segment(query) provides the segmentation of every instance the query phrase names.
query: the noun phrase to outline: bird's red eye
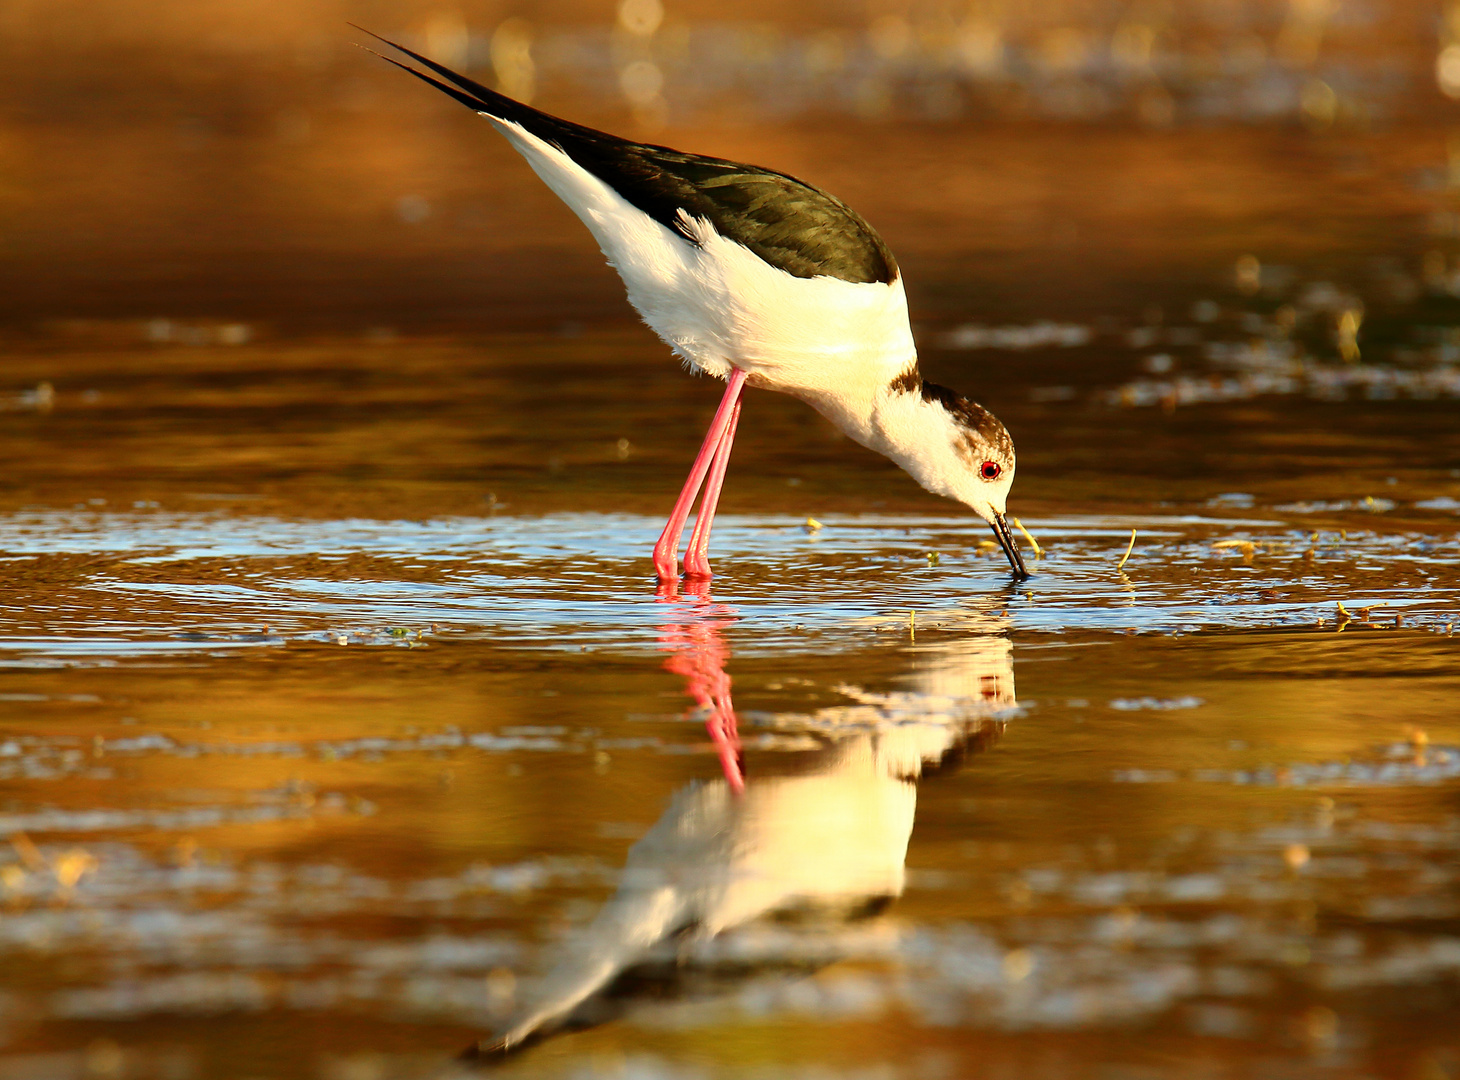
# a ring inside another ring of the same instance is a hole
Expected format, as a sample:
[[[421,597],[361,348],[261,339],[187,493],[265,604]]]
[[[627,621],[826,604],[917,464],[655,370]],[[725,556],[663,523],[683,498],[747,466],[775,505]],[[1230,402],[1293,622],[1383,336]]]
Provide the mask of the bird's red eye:
[[[990,481],[995,480],[1000,476],[1002,469],[998,463],[991,461],[986,461],[981,464],[980,473],[983,479]]]

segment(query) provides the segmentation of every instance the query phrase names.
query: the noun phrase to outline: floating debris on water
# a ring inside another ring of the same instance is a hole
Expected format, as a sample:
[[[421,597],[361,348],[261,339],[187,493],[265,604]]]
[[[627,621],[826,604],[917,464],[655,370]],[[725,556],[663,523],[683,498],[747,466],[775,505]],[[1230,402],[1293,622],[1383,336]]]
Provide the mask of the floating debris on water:
[[[1240,551],[1246,560],[1250,562],[1255,553],[1258,549],[1258,545],[1252,541],[1244,539],[1223,539],[1225,540],[1214,541],[1212,545],[1213,549],[1221,549],[1232,548]]]
[[[1019,518],[1015,517],[1013,521],[1016,527],[1029,543],[1034,551],[1036,559],[1042,558],[1043,551],[1037,541],[1023,525]]]
[[[1129,543],[1116,568],[1118,572],[1122,571],[1132,553],[1138,530],[1132,529]]]

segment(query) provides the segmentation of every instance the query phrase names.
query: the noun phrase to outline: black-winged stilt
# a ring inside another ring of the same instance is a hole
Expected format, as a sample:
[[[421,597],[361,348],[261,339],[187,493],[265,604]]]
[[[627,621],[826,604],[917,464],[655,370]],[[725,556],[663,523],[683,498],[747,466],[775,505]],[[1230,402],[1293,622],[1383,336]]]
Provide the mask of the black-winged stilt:
[[[409,49],[373,35],[447,81],[385,58],[487,118],[592,232],[642,318],[691,368],[728,381],[727,389],[653,554],[659,580],[676,581],[678,544],[695,497],[705,488],[683,565],[688,577],[709,578],[708,540],[740,413],[740,395],[745,384],[792,394],[813,406],[857,442],[890,458],[929,491],[963,502],[988,522],[1018,578],[1029,576],[1003,514],[1016,467],[1013,443],[1004,426],[982,406],[920,377],[901,275],[890,249],[862,218],[834,197],[798,179],[767,169],[630,141],[554,117],[497,93]]]

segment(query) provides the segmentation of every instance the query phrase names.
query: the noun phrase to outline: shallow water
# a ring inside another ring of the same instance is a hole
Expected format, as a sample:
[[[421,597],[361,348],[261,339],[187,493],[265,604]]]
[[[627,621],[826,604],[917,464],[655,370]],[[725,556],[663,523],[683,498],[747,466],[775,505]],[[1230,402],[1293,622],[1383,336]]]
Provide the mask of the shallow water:
[[[909,1076],[1451,1075],[1460,1065],[1451,1020],[1460,1001],[1460,731],[1453,623],[1460,615],[1453,402],[1261,393],[1163,410],[1122,398],[1131,329],[1067,345],[1035,330],[1043,364],[996,392],[1025,453],[1013,510],[1045,549],[1030,580],[1015,586],[987,531],[841,439],[795,403],[755,394],[715,537],[712,589],[656,595],[647,561],[661,508],[715,389],[675,375],[634,335],[532,336],[481,343],[279,344],[22,351],[6,447],[16,459],[0,533],[8,589],[0,620],[1,947],[8,960],[2,1076],[434,1076],[460,1048],[572,985],[589,992],[573,1023],[501,1068],[518,1076]],[[737,714],[747,794],[734,797],[706,725],[721,705]],[[670,890],[682,921],[725,931],[658,935],[648,900]],[[1093,386],[1050,394],[1048,369],[1082,348]],[[45,403],[23,395],[61,356],[69,367]]]
[[[260,1077],[365,1080],[438,1075],[467,1043],[542,1011],[574,1022],[500,1066],[503,1075],[557,1077],[1460,1077],[1460,662],[1460,254],[1446,129],[1108,129],[985,125],[709,130],[694,145],[803,172],[847,197],[888,235],[907,270],[925,374],[973,393],[1014,432],[1020,465],[1010,509],[1044,549],[1016,585],[986,528],[842,437],[800,403],[750,390],[715,538],[712,588],[656,591],[648,552],[718,390],[681,374],[624,306],[581,231],[503,148],[365,83],[380,108],[319,106],[312,128],[145,121],[37,125],[6,242],[0,461],[0,1077]],[[167,161],[176,190],[114,180],[136,161]],[[321,80],[320,99],[368,94]]]

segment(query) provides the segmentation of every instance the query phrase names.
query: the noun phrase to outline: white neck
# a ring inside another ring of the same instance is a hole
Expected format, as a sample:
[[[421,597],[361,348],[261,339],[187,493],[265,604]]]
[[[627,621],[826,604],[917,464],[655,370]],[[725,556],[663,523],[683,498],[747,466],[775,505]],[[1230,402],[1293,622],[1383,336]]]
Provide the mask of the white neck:
[[[875,387],[851,386],[828,392],[805,395],[805,399],[853,440],[891,459],[929,491],[963,502],[972,467],[960,451],[962,435],[947,412],[938,403],[925,400],[918,391],[893,390],[884,384]]]

